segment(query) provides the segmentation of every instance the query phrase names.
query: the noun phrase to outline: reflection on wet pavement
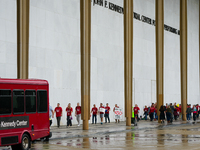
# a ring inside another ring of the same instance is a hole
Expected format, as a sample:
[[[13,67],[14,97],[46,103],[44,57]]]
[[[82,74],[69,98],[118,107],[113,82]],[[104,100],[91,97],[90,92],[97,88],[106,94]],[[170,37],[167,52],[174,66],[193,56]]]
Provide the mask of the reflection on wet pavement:
[[[138,149],[172,149],[199,149],[200,143],[199,145],[200,139],[200,131],[196,129],[200,126],[195,125],[197,126],[176,127],[161,129],[142,130],[131,132],[121,133],[111,134],[103,136],[91,137],[81,139],[61,140],[59,142],[59,146],[64,146],[65,148],[72,149],[80,149],[84,148],[91,149],[133,149],[131,148]],[[50,145],[58,145],[57,142],[59,141],[50,141]]]
[[[31,150],[50,150],[83,149],[119,149],[117,150],[126,149],[137,149],[160,150],[179,149],[186,150],[184,149],[195,150],[200,149],[200,131],[199,129],[200,125],[188,125],[184,126],[178,126],[167,128],[159,128],[143,130],[137,130],[129,132],[113,133],[109,133],[104,135],[102,134],[96,134],[96,136],[90,137],[77,138],[58,140],[51,140],[48,142],[38,141],[33,144]],[[8,150],[8,147],[3,149]]]

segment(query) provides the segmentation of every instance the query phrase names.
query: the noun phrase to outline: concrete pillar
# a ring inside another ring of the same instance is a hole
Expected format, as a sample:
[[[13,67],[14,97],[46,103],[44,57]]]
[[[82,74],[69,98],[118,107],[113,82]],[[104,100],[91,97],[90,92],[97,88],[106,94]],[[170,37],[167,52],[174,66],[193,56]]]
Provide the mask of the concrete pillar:
[[[160,112],[159,109],[162,104],[163,106],[163,76],[164,58],[164,1],[162,0],[156,0],[156,79],[157,87],[156,85],[157,91],[157,112],[158,116],[160,116]],[[158,117],[158,121],[160,124],[160,117]]]
[[[181,75],[181,98],[182,116],[182,120],[185,121],[186,121],[186,117],[187,99],[187,0],[180,0],[180,51]]]
[[[80,30],[81,54],[81,105],[82,109],[81,113],[81,117],[83,121],[83,130],[87,130],[89,129],[89,125],[88,121],[90,118],[90,67],[91,51],[90,53],[91,45],[91,0],[80,0]]]
[[[20,79],[27,79],[28,77],[28,71],[29,51],[29,8],[30,8],[29,4],[29,0],[17,0],[17,78]]]
[[[132,88],[133,70],[133,0],[124,0],[124,82],[125,106],[125,110],[126,124],[127,126],[131,126],[132,108]]]

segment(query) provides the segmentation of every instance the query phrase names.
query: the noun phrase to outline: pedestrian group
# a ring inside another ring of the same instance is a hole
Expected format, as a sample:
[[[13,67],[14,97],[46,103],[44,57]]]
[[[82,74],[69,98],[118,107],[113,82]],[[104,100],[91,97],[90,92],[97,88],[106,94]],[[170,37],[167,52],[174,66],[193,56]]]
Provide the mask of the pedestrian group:
[[[97,108],[95,104],[93,106],[91,110],[92,118],[92,124],[97,123],[97,115],[99,114],[100,116],[101,124],[103,124],[103,119],[105,116],[105,123],[110,123],[110,119],[109,114],[110,110],[111,110],[107,102],[105,108],[101,102],[100,105],[99,109]],[[57,107],[52,111],[52,107],[50,106],[52,113],[51,114],[56,114],[57,124],[58,129],[60,126],[61,116],[62,118],[63,112],[62,107],[60,107],[60,103],[57,103]],[[70,103],[69,103],[65,110],[67,115],[67,127],[72,126],[72,119],[73,108],[72,108]],[[75,108],[75,116],[78,123],[78,126],[80,126],[81,118],[81,107],[79,103],[77,103],[77,106]],[[119,108],[116,103],[115,106],[113,110],[114,113],[115,111],[116,110],[114,109]],[[119,119],[114,120],[119,123],[120,122]],[[50,115],[52,116],[54,115]]]
[[[168,123],[172,123],[174,119],[175,120],[182,117],[181,104],[180,105],[169,103],[171,104],[166,103],[166,105],[162,105],[159,109],[160,113],[160,119],[162,124],[166,119]],[[100,116],[101,124],[103,124],[103,118],[105,118],[105,123],[110,123],[110,120],[109,113],[111,110],[107,102],[105,108],[102,103],[100,103],[100,107],[98,109],[95,104],[93,106],[91,110],[92,118],[92,124],[97,123],[97,115],[99,114]],[[147,117],[149,114],[150,121],[154,121],[158,120],[157,109],[157,103],[152,103],[150,107],[145,106],[143,110],[144,110],[144,115],[143,119],[147,121]],[[200,110],[200,106],[197,104],[192,106],[191,108],[191,104],[189,104],[188,103],[186,112],[187,116],[187,121],[191,121],[191,115],[193,116],[193,120],[196,121],[196,118],[199,118]],[[61,106],[60,108],[60,103],[57,103],[57,107],[53,110],[51,106],[50,107],[50,116],[54,117],[54,113],[56,114],[57,124],[58,129],[60,126],[60,121],[63,114],[63,111]],[[72,118],[73,108],[72,108],[70,103],[69,103],[65,110],[67,114],[67,127],[72,126]],[[78,102],[75,108],[75,116],[78,123],[78,126],[80,126],[81,118],[81,107],[79,103]],[[134,109],[133,107],[134,116],[137,120],[138,121],[142,119],[142,116],[139,117],[140,108],[139,108],[137,104],[136,103]],[[115,109],[120,107],[115,104],[115,107],[113,108],[113,112],[115,112]],[[116,124],[118,122],[119,124],[120,120],[119,119],[115,119]],[[52,120],[50,118],[50,124],[52,124]]]
[[[159,108],[160,114],[159,118],[160,116],[161,123],[165,123],[164,122],[167,118],[167,122],[172,124],[173,120],[177,120],[178,118],[182,118],[182,113],[181,104],[179,105],[175,104],[177,103],[171,104],[173,103],[167,104],[167,102],[165,106],[163,105]],[[152,103],[150,107],[145,106],[144,109],[144,120],[147,120],[147,116],[149,115],[150,121],[157,120],[158,120],[157,111],[157,103]],[[200,110],[200,106],[197,104],[192,106],[191,108],[191,104],[188,104],[187,107],[186,113],[187,117],[187,121],[190,121],[191,119],[191,114],[193,117],[193,121],[196,121],[196,118],[199,118]],[[134,108],[133,109],[135,116],[137,119],[138,122],[141,118],[142,120],[142,116],[140,117],[138,116],[140,109],[136,104]]]

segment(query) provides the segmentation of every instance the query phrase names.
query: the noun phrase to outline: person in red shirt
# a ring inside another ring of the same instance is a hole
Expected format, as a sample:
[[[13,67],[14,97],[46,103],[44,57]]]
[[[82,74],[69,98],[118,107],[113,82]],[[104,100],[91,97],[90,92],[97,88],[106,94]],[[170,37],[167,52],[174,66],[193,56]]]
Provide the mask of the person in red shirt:
[[[107,119],[108,119],[108,123],[110,123],[109,113],[110,109],[110,106],[109,108],[108,103],[106,103],[105,112],[105,123],[107,123]]]
[[[56,113],[57,125],[59,129],[60,126],[60,122],[62,114],[62,108],[60,107],[60,103],[57,103],[57,107],[54,109],[54,113]]]
[[[136,118],[137,116],[137,121],[139,121],[139,117],[138,116],[140,108],[139,108],[137,104],[135,104],[134,110],[134,114]]]
[[[150,121],[153,121],[153,117],[155,110],[155,108],[153,104],[150,109],[149,116],[150,114]]]
[[[148,109],[146,105],[144,109],[145,120],[147,120]]]
[[[181,120],[182,118],[182,113],[181,104],[179,104],[179,116]]]
[[[197,118],[199,118],[199,104],[196,105],[197,111]]]
[[[81,116],[81,107],[78,102],[77,105],[75,109],[75,114],[78,124],[78,126],[80,126]]]
[[[178,106],[176,106],[177,112],[178,114],[177,119],[178,119],[180,114],[180,110]]]
[[[72,118],[72,114],[73,110],[70,103],[69,102],[67,109],[66,107],[67,119],[67,127],[72,126],[72,120],[71,122]]]
[[[92,110],[91,109],[92,117],[92,124],[94,124],[94,117],[95,119],[95,125],[97,121],[97,114],[98,110],[95,104],[94,103]]]
[[[193,105],[192,111],[193,113],[193,119],[195,123],[196,120],[197,109],[196,105]]]
[[[116,103],[114,108],[113,109],[114,114],[115,112],[115,108],[119,108],[119,105],[118,107]],[[115,119],[115,123],[117,123],[117,120],[119,124],[120,120],[119,119]]]
[[[103,121],[104,111],[100,109],[104,109],[104,107],[102,103],[100,103],[99,112],[101,120],[101,124],[103,124]]]

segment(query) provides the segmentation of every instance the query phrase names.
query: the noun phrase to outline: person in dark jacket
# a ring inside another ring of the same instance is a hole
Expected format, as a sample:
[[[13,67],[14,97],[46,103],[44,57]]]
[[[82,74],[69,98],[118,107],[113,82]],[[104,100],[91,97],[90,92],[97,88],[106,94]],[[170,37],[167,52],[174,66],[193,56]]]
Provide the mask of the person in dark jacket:
[[[145,119],[146,120],[147,120],[148,110],[147,106],[145,105],[144,111]]]
[[[177,120],[178,116],[178,108],[179,107],[175,106],[174,113],[174,119]]]
[[[170,103],[171,113],[172,117],[171,115],[171,123],[173,120],[173,118],[174,114],[173,116],[174,112],[174,105],[173,107],[172,103]]]
[[[191,105],[188,105],[186,112],[187,117],[187,121],[189,121],[191,117],[191,111],[192,113]]]
[[[172,112],[170,106],[168,106],[166,111],[167,121],[169,124],[171,120]]]
[[[162,105],[159,110],[160,112],[160,117],[161,123],[164,123],[165,117],[165,107]]]

